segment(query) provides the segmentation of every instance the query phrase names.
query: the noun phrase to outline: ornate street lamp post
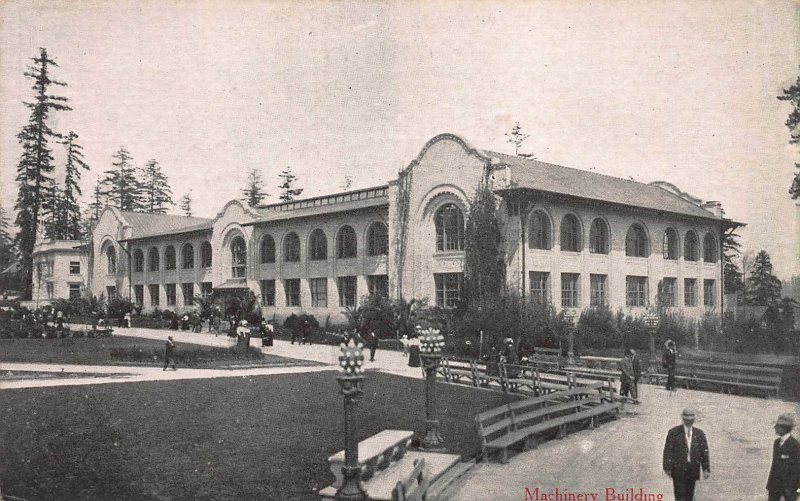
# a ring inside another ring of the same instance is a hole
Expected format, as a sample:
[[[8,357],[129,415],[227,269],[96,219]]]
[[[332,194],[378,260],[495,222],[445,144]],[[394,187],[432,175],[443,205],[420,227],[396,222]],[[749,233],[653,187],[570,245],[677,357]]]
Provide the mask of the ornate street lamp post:
[[[650,359],[652,360],[655,356],[655,333],[657,330],[660,319],[659,315],[656,313],[650,312],[643,317],[643,320],[649,335],[649,341]]]
[[[574,335],[576,330],[578,318],[578,314],[575,310],[569,309],[564,311],[564,319],[567,325],[568,333],[568,363],[571,365],[575,363],[574,348]]]
[[[367,500],[367,495],[361,482],[361,469],[358,463],[358,453],[357,428],[353,411],[358,399],[362,392],[361,384],[364,378],[362,370],[364,356],[362,351],[363,344],[356,345],[352,337],[348,344],[341,344],[341,353],[339,357],[339,363],[342,369],[342,373],[336,377],[341,389],[344,401],[345,420],[344,424],[345,438],[345,464],[342,469],[343,482],[336,494],[336,500]]]
[[[420,356],[426,376],[426,434],[422,442],[422,448],[429,450],[442,449],[444,441],[439,432],[439,422],[436,411],[436,373],[442,357],[442,352],[444,345],[444,338],[439,330],[427,329],[420,332]]]

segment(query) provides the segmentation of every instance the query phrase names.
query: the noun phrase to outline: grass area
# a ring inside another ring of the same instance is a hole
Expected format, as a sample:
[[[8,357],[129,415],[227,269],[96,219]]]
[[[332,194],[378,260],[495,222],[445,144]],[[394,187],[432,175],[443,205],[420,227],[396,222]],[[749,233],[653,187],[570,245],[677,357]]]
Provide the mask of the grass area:
[[[134,365],[157,366],[164,365],[164,341],[120,336],[113,336],[108,338],[46,339],[0,339],[0,362],[81,364],[90,365]],[[312,362],[264,354],[256,349],[245,350],[233,348],[223,348],[184,343],[178,343],[175,354],[176,362],[180,367],[207,368],[222,368],[232,365],[270,366],[275,365],[317,365]]]
[[[326,458],[343,448],[343,402],[333,372],[179,381],[111,384],[71,387],[5,390],[0,393],[0,462],[2,493],[26,499],[47,500],[79,499],[84,500],[318,500],[317,491],[333,482]],[[364,385],[364,393],[356,409],[360,441],[384,429],[424,430],[424,381],[379,373],[368,373]],[[478,452],[479,442],[473,415],[519,397],[457,385],[439,384],[437,388],[441,428],[449,452],[470,456]]]

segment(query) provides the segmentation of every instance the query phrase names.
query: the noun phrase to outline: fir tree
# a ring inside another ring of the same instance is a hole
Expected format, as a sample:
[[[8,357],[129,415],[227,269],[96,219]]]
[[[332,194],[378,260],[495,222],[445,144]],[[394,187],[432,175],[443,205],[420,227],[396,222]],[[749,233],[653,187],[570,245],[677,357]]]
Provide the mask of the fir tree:
[[[264,190],[264,184],[261,176],[256,169],[252,169],[248,174],[246,187],[242,189],[242,192],[244,199],[250,207],[256,207],[260,205],[264,198],[265,198],[269,195]]]
[[[92,223],[97,221],[102,211],[107,204],[107,196],[103,192],[100,179],[98,178],[95,184],[95,186],[92,192],[92,200],[88,205],[88,220]]]
[[[773,270],[770,257],[766,251],[762,250],[755,256],[750,275],[747,280],[745,292],[745,301],[747,305],[766,306],[770,306],[776,304],[781,299],[781,283],[779,279],[772,274]]]
[[[789,143],[795,145],[800,144],[800,76],[797,81],[787,89],[783,89],[783,94],[777,97],[780,101],[789,101],[792,106],[792,110],[789,115],[785,123],[790,132],[790,138]],[[796,199],[800,198],[800,163],[795,163],[795,168],[798,169],[795,173],[789,191],[791,198]]]
[[[143,211],[146,207],[141,183],[137,178],[130,153],[122,146],[113,156],[112,168],[104,172],[105,176],[102,180],[102,194],[108,198],[108,202],[123,211]]]
[[[289,165],[279,176],[283,181],[278,187],[281,191],[280,199],[284,202],[288,202],[292,201],[303,192],[303,188],[296,188],[295,185],[297,178],[291,171],[291,167]]]
[[[10,228],[10,222],[5,210],[1,205],[0,207],[0,271],[4,270],[14,262],[16,258],[13,246],[13,240],[9,232]]]
[[[724,294],[740,294],[744,289],[743,273],[736,261],[740,253],[741,246],[738,240],[739,236],[731,230],[723,235],[722,244],[722,249],[724,264],[723,268]]]
[[[34,63],[24,75],[34,80],[35,98],[33,102],[24,102],[25,106],[32,111],[28,122],[17,136],[23,151],[17,167],[16,181],[19,187],[15,208],[17,212],[16,225],[20,228],[15,240],[20,254],[22,267],[25,277],[23,297],[30,299],[33,279],[32,253],[40,227],[43,206],[53,182],[52,175],[54,169],[52,151],[49,144],[50,140],[58,140],[61,136],[47,124],[51,111],[66,111],[71,109],[65,104],[67,99],[50,93],[50,86],[63,86],[67,84],[52,79],[49,72],[50,68],[59,66],[48,55],[46,49],[41,47],[39,57],[32,58]]]
[[[185,194],[181,199],[180,203],[180,207],[183,212],[185,216],[192,217],[192,201],[191,190]]]
[[[352,183],[353,181],[351,176],[349,175],[345,175],[344,178],[343,182],[341,187],[342,191],[347,192],[351,190],[352,188]]]
[[[48,189],[48,194],[42,206],[42,222],[44,229],[44,236],[48,239],[62,239],[63,228],[65,221],[64,214],[62,210],[64,203],[64,194],[57,184],[53,183]]]
[[[146,164],[143,170],[142,175],[141,187],[144,200],[144,211],[148,213],[159,214],[165,214],[168,206],[174,205],[172,198],[172,194],[168,179],[155,159],[151,159]]]
[[[505,278],[505,268],[503,244],[503,235],[496,214],[495,196],[488,186],[483,185],[479,188],[470,204],[465,231],[465,260],[464,269],[468,301],[470,305],[478,305],[485,304],[489,299],[499,297],[504,290]]]
[[[80,240],[84,230],[81,212],[78,199],[82,194],[80,187],[81,170],[89,171],[89,167],[85,162],[83,157],[82,148],[76,141],[79,136],[71,130],[65,142],[67,149],[67,157],[65,167],[65,175],[62,201],[60,208],[63,215],[63,225],[61,231],[61,238],[68,240]]]
[[[510,132],[504,134],[506,135],[508,143],[514,144],[515,148],[515,155],[521,156],[527,158],[535,158],[534,154],[528,154],[520,153],[520,149],[524,143],[530,136],[524,133],[519,122],[516,121]]]

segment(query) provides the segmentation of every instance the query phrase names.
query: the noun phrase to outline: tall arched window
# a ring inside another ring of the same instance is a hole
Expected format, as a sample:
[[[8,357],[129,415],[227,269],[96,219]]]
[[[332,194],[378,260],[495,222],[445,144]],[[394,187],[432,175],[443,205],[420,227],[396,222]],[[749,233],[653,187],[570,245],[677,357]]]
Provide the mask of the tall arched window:
[[[437,251],[464,250],[464,218],[461,209],[453,203],[448,203],[439,208],[436,212],[434,217],[437,240]]]
[[[182,247],[182,257],[181,259],[182,263],[182,269],[194,269],[194,249],[192,244],[187,244]]]
[[[261,257],[260,261],[262,264],[269,263],[274,263],[276,260],[276,249],[275,242],[274,238],[270,235],[266,235],[262,238],[261,249]]]
[[[704,238],[703,248],[704,254],[704,262],[711,263],[717,262],[717,254],[718,256],[716,239],[711,233],[707,233]]]
[[[562,251],[577,252],[581,252],[582,242],[582,237],[580,229],[580,224],[576,216],[568,214],[561,220],[560,231],[560,243]]]
[[[212,266],[213,259],[213,254],[211,245],[208,241],[204,241],[201,245],[201,267],[208,268]]]
[[[593,220],[590,230],[590,252],[596,254],[609,254],[609,231],[606,222],[601,218],[597,218]]]
[[[357,257],[357,243],[356,234],[351,226],[343,226],[339,231],[337,237],[337,258],[353,258]]]
[[[232,271],[232,276],[235,278],[244,278],[246,275],[246,268],[247,254],[245,241],[241,236],[237,236],[231,241]]]
[[[686,235],[684,245],[684,260],[689,261],[698,261],[698,241],[697,236],[694,231],[689,230]]]
[[[288,262],[300,262],[300,240],[297,234],[291,231],[284,239],[283,248],[283,261]]]
[[[368,255],[371,256],[388,255],[389,240],[388,237],[388,228],[386,224],[382,222],[375,222],[369,227],[367,236],[368,244]]]
[[[540,249],[547,250],[551,248],[551,226],[549,217],[543,211],[535,211],[530,215],[529,232],[529,247],[533,249]]]
[[[117,270],[117,266],[116,251],[113,246],[109,246],[106,251],[107,261],[107,272],[110,274],[114,274]]]
[[[678,259],[678,236],[676,231],[672,228],[666,228],[663,239],[663,258],[667,260],[674,260]]]
[[[176,253],[175,249],[172,245],[166,246],[165,255],[165,270],[172,270],[176,269]]]
[[[648,257],[648,241],[646,233],[643,227],[638,224],[633,224],[629,229],[626,236],[626,256],[635,257]]]
[[[148,270],[152,272],[159,271],[160,267],[160,261],[159,252],[156,247],[151,247],[148,253]]]
[[[314,260],[327,260],[327,239],[325,234],[322,229],[315,229],[311,234],[309,238],[309,259]]]
[[[144,272],[144,252],[140,249],[135,249],[133,254],[134,268],[134,272]]]

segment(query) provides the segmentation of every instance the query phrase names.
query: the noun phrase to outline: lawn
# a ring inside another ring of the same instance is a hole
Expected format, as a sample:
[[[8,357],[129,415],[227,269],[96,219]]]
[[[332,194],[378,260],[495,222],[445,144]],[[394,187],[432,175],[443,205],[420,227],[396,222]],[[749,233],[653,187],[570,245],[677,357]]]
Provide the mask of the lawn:
[[[334,372],[319,373],[196,380],[130,383],[69,387],[5,390],[0,393],[0,479],[3,493],[25,499],[48,500],[315,500],[317,491],[333,482],[326,458],[343,448],[342,422],[343,406]],[[358,405],[359,440],[386,429],[424,430],[424,381],[369,372],[364,383],[364,393]],[[458,385],[438,384],[441,429],[449,451],[467,456],[476,454],[480,446],[473,415],[517,397]]]

